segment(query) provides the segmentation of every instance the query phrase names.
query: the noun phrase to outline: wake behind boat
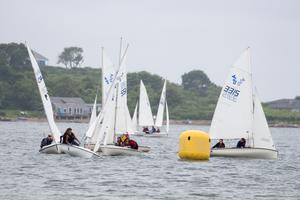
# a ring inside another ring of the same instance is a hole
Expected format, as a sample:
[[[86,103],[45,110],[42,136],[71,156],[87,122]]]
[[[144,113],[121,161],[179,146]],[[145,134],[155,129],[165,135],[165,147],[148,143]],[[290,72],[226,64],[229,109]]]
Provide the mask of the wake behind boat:
[[[219,148],[213,148],[211,151],[211,156],[234,157],[275,159],[278,157],[278,153],[275,148],[262,106],[257,94],[253,92],[251,67],[250,62],[250,49],[248,48],[235,63],[231,69],[224,85],[218,101],[209,132],[211,139],[220,139],[220,143],[222,143],[222,139],[241,139],[237,145],[237,146],[242,148],[228,148],[224,145]]]

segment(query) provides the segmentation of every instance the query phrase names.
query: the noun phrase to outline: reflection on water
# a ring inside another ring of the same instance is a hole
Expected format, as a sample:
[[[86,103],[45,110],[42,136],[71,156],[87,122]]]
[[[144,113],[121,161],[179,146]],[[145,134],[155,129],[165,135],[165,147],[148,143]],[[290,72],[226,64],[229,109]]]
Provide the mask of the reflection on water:
[[[77,158],[64,155],[52,155],[42,154],[38,152],[41,139],[47,134],[48,127],[47,123],[29,122],[0,122],[0,132],[1,136],[0,145],[0,199],[128,199],[227,199],[231,198],[240,199],[300,199],[300,148],[299,143],[300,129],[279,128],[271,129],[273,137],[279,151],[279,160],[273,160],[217,158],[212,158],[208,161],[196,162],[179,160],[177,155],[178,147],[178,137],[181,131],[191,129],[201,129],[207,131],[208,127],[194,126],[171,126],[171,132],[169,138],[151,138],[135,137],[139,144],[152,146],[152,151],[142,156],[122,157],[104,157],[88,159]],[[58,123],[62,131],[71,126],[80,139],[87,128],[87,124],[74,124]]]

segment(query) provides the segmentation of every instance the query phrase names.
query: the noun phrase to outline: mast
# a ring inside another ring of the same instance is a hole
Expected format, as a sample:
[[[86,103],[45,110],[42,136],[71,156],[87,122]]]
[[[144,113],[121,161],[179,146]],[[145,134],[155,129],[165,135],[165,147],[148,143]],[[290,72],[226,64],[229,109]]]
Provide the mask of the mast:
[[[115,141],[116,133],[116,125],[117,115],[118,101],[118,91],[119,83],[116,84],[116,88],[115,103],[115,110],[114,123],[114,127],[113,131],[114,129],[113,137],[113,141]]]
[[[102,51],[102,59],[101,63],[102,67],[102,77],[101,78],[102,82],[101,80],[102,84],[102,109],[104,104],[105,103],[104,94],[105,93],[104,86],[104,81],[103,83],[104,75],[104,47],[101,47]]]

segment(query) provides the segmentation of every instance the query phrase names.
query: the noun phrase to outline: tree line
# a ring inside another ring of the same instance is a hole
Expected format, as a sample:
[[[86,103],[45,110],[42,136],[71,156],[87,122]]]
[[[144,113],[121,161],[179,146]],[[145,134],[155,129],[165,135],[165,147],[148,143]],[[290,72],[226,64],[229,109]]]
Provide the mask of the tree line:
[[[8,44],[0,44],[0,108],[2,115],[5,114],[5,110],[15,110],[38,111],[43,112],[42,105],[26,48],[23,44],[10,43]],[[171,119],[194,120],[211,120],[221,89],[221,88],[213,83],[203,71],[199,70],[194,70],[182,75],[182,84],[177,84],[170,82],[167,83],[167,97]],[[81,97],[86,103],[92,103],[98,89],[99,103],[101,99],[101,70],[87,67],[83,68],[78,67],[82,59],[77,58],[72,65],[66,62],[66,68],[50,66],[40,66],[50,96],[73,97]],[[147,89],[153,113],[156,113],[164,79],[158,75],[144,71],[140,72],[128,73],[127,81],[128,87],[128,107],[132,115],[139,94],[139,88],[140,80],[143,80]],[[286,121],[291,120],[300,122],[300,115],[286,111],[275,111],[268,108],[266,114],[269,119],[276,121],[282,119]],[[79,54],[73,54],[75,59],[84,50],[77,49]]]

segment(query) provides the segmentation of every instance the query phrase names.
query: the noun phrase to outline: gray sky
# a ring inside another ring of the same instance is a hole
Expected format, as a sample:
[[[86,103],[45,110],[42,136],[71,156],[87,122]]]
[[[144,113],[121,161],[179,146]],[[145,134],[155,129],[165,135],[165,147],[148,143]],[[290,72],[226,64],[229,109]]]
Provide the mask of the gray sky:
[[[42,0],[0,0],[0,43],[28,41],[32,48],[50,59],[50,64],[56,65],[58,55],[64,47],[77,46],[84,48],[84,66],[100,67],[100,47],[104,46],[112,59],[117,60],[119,48],[119,39],[122,35],[130,45],[127,60],[128,71],[140,71],[145,70],[162,76],[174,82],[181,83],[181,74],[194,69],[200,69],[205,71],[213,82],[222,86],[230,66],[239,56],[246,47],[250,46],[252,50],[252,66],[254,83],[263,101],[267,101],[282,98],[293,98],[300,93],[300,1],[279,0],[208,0],[204,1],[198,0],[150,0],[146,1],[140,0]]]

